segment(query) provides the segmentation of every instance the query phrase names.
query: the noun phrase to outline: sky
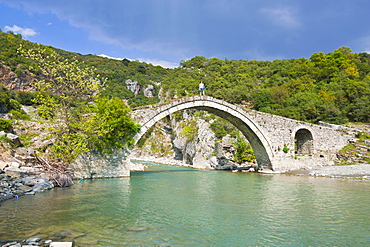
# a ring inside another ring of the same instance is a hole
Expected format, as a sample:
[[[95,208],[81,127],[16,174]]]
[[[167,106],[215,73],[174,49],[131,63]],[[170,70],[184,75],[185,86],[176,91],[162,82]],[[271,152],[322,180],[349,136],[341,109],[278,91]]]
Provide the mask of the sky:
[[[207,58],[257,60],[291,59],[304,57],[309,58],[313,53],[320,52],[329,53],[343,46],[350,47],[355,53],[366,52],[370,53],[370,0],[364,0],[0,0],[0,29],[5,32],[10,31],[21,34],[27,40],[73,52],[106,56],[111,58],[137,60],[170,68],[178,67],[180,63],[196,56],[203,56]]]

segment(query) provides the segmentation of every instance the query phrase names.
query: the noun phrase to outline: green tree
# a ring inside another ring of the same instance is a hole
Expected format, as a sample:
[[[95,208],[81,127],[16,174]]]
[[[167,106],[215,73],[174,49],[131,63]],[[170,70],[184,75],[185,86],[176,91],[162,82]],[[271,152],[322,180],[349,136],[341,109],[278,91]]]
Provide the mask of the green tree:
[[[128,66],[130,62],[131,61],[126,58],[124,58],[123,60],[122,58],[122,63],[126,66]]]
[[[140,128],[140,125],[134,123],[129,114],[130,110],[122,100],[117,97],[109,98],[99,98],[96,100],[92,110],[95,113],[90,120],[88,131],[90,138],[89,142],[91,148],[101,151],[104,154],[110,154],[113,149],[122,149],[126,147],[131,147],[134,143],[133,137]]]
[[[197,69],[204,68],[205,64],[207,60],[204,56],[197,56],[191,59],[186,61],[182,61],[180,65],[184,68],[195,68]]]
[[[87,141],[88,137],[84,132],[84,127],[82,119],[83,114],[87,113],[87,108],[85,105],[89,100],[93,100],[94,96],[102,86],[96,75],[94,69],[87,67],[82,67],[78,60],[70,61],[64,59],[54,51],[49,48],[39,45],[34,49],[25,49],[21,45],[18,50],[21,55],[31,59],[37,64],[42,74],[42,77],[34,77],[39,79],[35,79],[33,85],[39,92],[35,100],[36,103],[40,104],[39,110],[42,116],[51,120],[56,120],[50,129],[52,132],[52,137],[56,139],[55,143],[52,147],[52,153],[53,157],[68,163],[73,161],[79,154],[89,151]]]
[[[102,98],[93,103],[102,87],[104,80],[100,80],[94,69],[85,65],[77,60],[66,60],[49,48],[39,45],[34,49],[25,50],[21,45],[18,50],[21,55],[31,59],[39,66],[42,76],[36,77],[42,79],[35,79],[34,86],[39,91],[35,100],[40,105],[39,110],[43,116],[54,121],[51,128],[52,136],[56,141],[52,148],[52,154],[54,158],[69,163],[76,159],[79,155],[92,149],[97,149],[105,153],[109,153],[109,150],[116,148],[122,148],[133,143],[132,137],[139,127],[133,123],[128,114],[128,109],[120,99],[116,98],[109,100]]]

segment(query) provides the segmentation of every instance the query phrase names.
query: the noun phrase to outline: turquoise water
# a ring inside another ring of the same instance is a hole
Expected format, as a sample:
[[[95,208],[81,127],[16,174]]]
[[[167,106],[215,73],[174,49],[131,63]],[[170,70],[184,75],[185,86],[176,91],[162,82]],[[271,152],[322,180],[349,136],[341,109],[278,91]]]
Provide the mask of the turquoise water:
[[[132,172],[131,178],[86,180],[69,188],[59,188],[31,196],[23,196],[18,199],[3,202],[0,208],[0,239],[23,239],[29,237],[38,237],[64,241],[75,241],[75,246],[306,246],[370,246],[370,181],[279,175],[268,175],[248,173],[234,173],[218,171],[196,170],[191,168],[160,165],[154,165],[144,172]]]

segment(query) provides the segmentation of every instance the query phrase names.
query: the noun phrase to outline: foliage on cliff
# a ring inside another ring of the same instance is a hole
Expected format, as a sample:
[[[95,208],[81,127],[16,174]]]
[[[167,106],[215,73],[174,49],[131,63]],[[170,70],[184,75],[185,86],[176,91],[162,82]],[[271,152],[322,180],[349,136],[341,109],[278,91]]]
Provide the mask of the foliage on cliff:
[[[234,143],[236,150],[234,157],[234,160],[237,162],[251,162],[255,160],[256,158],[255,154],[254,156],[254,151],[251,146],[249,142],[248,144],[240,134],[240,132],[238,132],[234,131],[232,134],[236,139],[235,143]]]

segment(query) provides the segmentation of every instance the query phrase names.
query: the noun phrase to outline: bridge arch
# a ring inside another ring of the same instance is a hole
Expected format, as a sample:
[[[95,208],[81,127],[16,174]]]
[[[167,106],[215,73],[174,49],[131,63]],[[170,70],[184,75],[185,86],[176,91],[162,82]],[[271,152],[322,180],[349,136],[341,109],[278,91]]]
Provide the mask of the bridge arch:
[[[136,144],[145,133],[157,122],[167,116],[176,112],[187,109],[194,109],[203,110],[214,114],[227,120],[240,130],[250,143],[254,151],[258,165],[262,168],[272,169],[272,162],[274,155],[271,143],[262,129],[256,122],[252,121],[245,111],[241,108],[223,101],[207,96],[194,96],[173,101],[170,103],[161,105],[156,107],[150,117],[145,119],[140,122],[141,128],[134,138]]]

